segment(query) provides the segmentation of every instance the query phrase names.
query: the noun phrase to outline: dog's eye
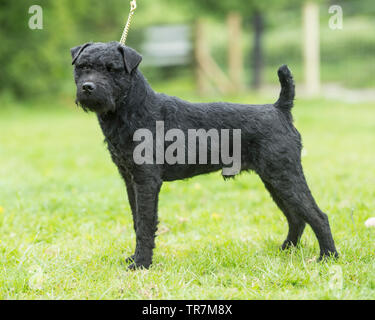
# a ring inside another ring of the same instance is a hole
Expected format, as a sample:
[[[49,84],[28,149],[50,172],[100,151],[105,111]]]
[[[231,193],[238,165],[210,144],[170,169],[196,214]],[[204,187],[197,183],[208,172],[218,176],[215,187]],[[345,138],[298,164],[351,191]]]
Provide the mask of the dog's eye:
[[[90,69],[90,66],[86,64],[79,64],[81,65],[76,65],[76,68],[82,70],[86,70]]]
[[[116,71],[114,65],[110,64],[109,63],[106,67],[108,72],[112,72]]]

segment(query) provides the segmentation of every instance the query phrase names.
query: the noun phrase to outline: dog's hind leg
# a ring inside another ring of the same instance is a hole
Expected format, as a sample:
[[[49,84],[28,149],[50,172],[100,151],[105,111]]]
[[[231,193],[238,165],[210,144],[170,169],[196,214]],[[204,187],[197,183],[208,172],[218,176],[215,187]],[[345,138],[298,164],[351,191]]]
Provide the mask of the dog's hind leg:
[[[260,175],[263,181],[272,188],[272,193],[278,200],[281,204],[284,212],[290,213],[309,224],[312,228],[319,242],[320,248],[320,259],[329,256],[338,257],[331,231],[327,215],[320,210],[311,194],[305,179],[301,164],[295,164],[292,166],[285,166],[280,170],[268,170],[264,170]],[[296,237],[302,228],[302,223],[298,223],[300,230],[294,227],[293,231],[297,234],[291,234]]]
[[[275,202],[286,217],[288,222],[289,228],[288,234],[286,239],[281,247],[283,250],[288,248],[292,246],[296,246],[298,243],[302,235],[306,225],[305,221],[295,214],[289,211],[270,183],[263,181],[264,184],[267,189]]]
[[[157,218],[157,214],[158,198],[162,182],[161,180],[150,177],[142,181],[138,182],[134,182],[135,198],[137,216],[136,227],[136,246],[134,258],[134,262],[128,267],[129,269],[144,268],[149,268],[152,262],[153,250],[155,246],[155,239],[157,228],[158,219]]]

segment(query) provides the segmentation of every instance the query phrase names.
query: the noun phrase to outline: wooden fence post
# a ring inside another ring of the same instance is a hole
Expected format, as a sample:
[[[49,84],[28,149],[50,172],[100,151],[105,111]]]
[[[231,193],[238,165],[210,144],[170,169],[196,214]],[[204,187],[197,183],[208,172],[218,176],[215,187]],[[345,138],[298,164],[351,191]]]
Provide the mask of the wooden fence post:
[[[196,23],[195,46],[196,73],[197,79],[198,89],[199,93],[203,94],[207,92],[210,86],[210,82],[214,84],[219,91],[223,94],[228,92],[233,91],[233,86],[231,82],[226,75],[217,64],[214,60],[210,54],[208,45],[207,44],[207,39],[205,38],[204,25],[199,19]]]
[[[314,2],[309,1],[304,3],[303,12],[304,34],[304,70],[306,91],[308,95],[315,95],[319,94],[320,88],[320,50],[319,27],[319,6]]]
[[[200,19],[196,19],[195,32],[194,38],[195,40],[194,49],[195,61],[196,71],[195,69],[198,93],[202,95],[206,94],[209,90],[209,84],[200,65],[200,61],[204,59],[206,42],[204,30],[204,22]]]
[[[243,90],[243,58],[241,42],[242,39],[241,28],[242,19],[240,13],[233,12],[228,15],[227,21],[228,29],[228,60],[229,78],[233,85],[233,89],[237,92]]]

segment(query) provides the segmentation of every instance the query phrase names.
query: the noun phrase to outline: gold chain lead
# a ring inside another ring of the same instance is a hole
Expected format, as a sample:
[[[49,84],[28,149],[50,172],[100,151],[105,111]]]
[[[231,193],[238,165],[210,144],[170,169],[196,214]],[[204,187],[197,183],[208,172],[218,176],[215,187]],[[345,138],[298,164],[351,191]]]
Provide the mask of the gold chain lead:
[[[133,16],[137,7],[136,0],[132,0],[131,2],[130,0],[130,10],[127,22],[123,31],[123,33],[120,42],[121,44],[125,45],[125,44],[130,27]]]

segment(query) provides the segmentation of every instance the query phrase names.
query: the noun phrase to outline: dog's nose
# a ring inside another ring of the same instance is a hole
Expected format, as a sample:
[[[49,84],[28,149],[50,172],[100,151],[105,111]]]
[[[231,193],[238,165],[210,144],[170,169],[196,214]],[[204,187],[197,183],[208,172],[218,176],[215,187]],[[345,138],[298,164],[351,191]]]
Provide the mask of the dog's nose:
[[[95,89],[96,88],[94,83],[90,82],[85,82],[82,86],[82,88],[85,92],[90,93],[94,91]]]

